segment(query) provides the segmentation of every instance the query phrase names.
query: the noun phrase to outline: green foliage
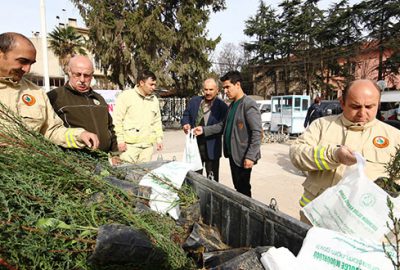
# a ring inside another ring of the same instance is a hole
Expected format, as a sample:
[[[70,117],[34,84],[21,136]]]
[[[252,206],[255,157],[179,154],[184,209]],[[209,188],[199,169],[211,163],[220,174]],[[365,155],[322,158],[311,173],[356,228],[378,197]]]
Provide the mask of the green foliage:
[[[71,0],[77,6],[89,29],[89,39],[90,47],[95,56],[96,60],[100,62],[105,73],[109,72],[110,80],[119,85],[122,90],[128,86],[134,85],[138,70],[149,69],[155,72],[159,80],[159,85],[166,88],[175,89],[178,95],[186,97],[201,88],[202,81],[211,65],[207,55],[214,50],[220,38],[214,40],[207,38],[206,26],[211,12],[216,12],[225,8],[225,0],[207,0],[165,1],[157,0],[145,1],[141,0],[137,1],[111,0],[104,1],[82,0]]]
[[[377,79],[388,78],[388,80],[400,71],[396,62],[399,50],[400,6],[396,0],[374,0],[362,1],[358,4],[351,6],[348,0],[342,0],[331,5],[326,11],[318,8],[318,0],[282,0],[279,5],[281,9],[280,14],[261,0],[256,15],[246,21],[245,34],[255,39],[253,41],[245,43],[244,48],[250,53],[252,64],[256,65],[258,69],[269,77],[277,90],[278,85],[277,78],[277,73],[282,73],[283,85],[286,93],[292,88],[291,84],[296,83],[298,93],[307,90],[308,95],[314,92],[325,93],[324,96],[333,96],[332,90],[343,90],[355,77],[364,78],[372,74],[365,74],[371,71],[365,67],[360,66],[358,56],[367,54],[371,47],[373,51],[379,50],[380,63],[377,67],[379,74]],[[387,50],[393,52],[392,56],[384,62],[383,54]],[[357,66],[361,74],[354,74]]]
[[[396,148],[396,153],[395,155],[391,157],[390,161],[385,165],[385,169],[389,176],[389,179],[394,182],[395,181],[400,179],[400,148]]]
[[[86,55],[85,46],[85,41],[82,35],[77,33],[74,27],[68,26],[57,26],[53,31],[49,33],[49,48],[51,48],[54,53],[59,59],[60,64],[63,68],[63,69],[66,74],[66,67],[70,58],[77,54]]]
[[[400,270],[400,221],[398,217],[396,217],[394,210],[394,205],[389,196],[387,198],[387,205],[389,209],[389,216],[390,222],[385,223],[390,232],[388,235],[385,235],[386,242],[382,242],[383,249],[386,255],[391,261],[393,265],[395,270]],[[390,196],[394,197],[398,197],[400,190],[400,186],[395,181],[400,179],[400,148],[396,148],[396,152],[394,156],[392,156],[389,162],[385,165],[385,169],[389,177],[384,177],[378,178],[375,182],[379,186],[387,192]]]
[[[400,268],[400,223],[399,219],[395,216],[394,211],[394,206],[388,195],[387,200],[387,204],[389,208],[389,218],[391,222],[391,223],[387,222],[386,226],[390,229],[390,234],[394,236],[391,240],[387,235],[385,235],[386,243],[382,243],[383,249],[387,257],[389,258],[393,265],[395,270],[399,270]]]
[[[262,63],[269,60],[275,60],[277,55],[279,52],[278,50],[280,30],[282,26],[280,22],[277,19],[276,11],[270,7],[265,5],[263,1],[261,1],[256,14],[248,19],[245,23],[246,27],[244,32],[247,36],[255,38],[255,41],[251,42],[244,43],[245,50],[251,53],[250,60],[250,64],[257,64]]]
[[[379,56],[378,75],[377,80],[382,80],[385,75],[384,69],[385,70],[383,57],[385,49],[399,49],[398,43],[392,47],[387,43],[393,36],[397,34],[396,23],[398,24],[400,20],[400,6],[397,0],[366,0],[368,1],[363,1],[354,7],[363,11],[360,17],[365,28],[368,29],[368,33],[367,37],[369,41],[372,41],[370,46],[378,46],[379,50]]]
[[[90,155],[79,152],[64,151],[45,139],[42,135],[28,129],[20,119],[1,106],[0,112],[0,267],[7,264],[20,269],[93,269],[95,267],[87,264],[87,258],[94,251],[98,227],[105,224],[122,224],[134,227],[145,232],[156,246],[167,255],[164,263],[158,269],[192,269],[192,265],[177,240],[183,238],[183,231],[170,218],[153,213],[139,213],[134,210],[136,202],[140,199],[111,185],[103,179],[103,175],[118,176],[122,173],[110,167],[105,159],[97,160]],[[186,205],[194,200],[194,195],[188,191],[179,193]],[[100,163],[103,169],[100,174],[93,173]]]

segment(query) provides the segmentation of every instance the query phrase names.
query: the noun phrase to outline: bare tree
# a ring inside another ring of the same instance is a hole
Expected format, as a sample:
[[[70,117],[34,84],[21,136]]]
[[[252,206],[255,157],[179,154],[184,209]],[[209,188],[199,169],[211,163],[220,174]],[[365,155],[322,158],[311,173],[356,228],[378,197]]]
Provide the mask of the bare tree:
[[[222,49],[217,58],[216,69],[216,73],[220,75],[224,75],[226,73],[231,70],[236,70],[240,71],[242,67],[245,63],[245,56],[244,51],[242,46],[233,44],[234,43],[225,43],[222,48]]]

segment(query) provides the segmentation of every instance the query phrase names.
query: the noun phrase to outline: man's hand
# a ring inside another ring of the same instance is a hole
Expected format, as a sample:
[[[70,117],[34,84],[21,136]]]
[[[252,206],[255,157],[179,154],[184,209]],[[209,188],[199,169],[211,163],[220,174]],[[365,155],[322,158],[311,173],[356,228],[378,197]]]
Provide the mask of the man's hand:
[[[196,136],[202,135],[203,133],[203,128],[202,126],[198,126],[193,129],[193,134]]]
[[[83,131],[80,135],[80,140],[85,143],[85,145],[94,150],[98,149],[99,145],[99,140],[96,134],[88,132],[89,131]]]
[[[336,158],[337,159],[339,163],[350,166],[351,165],[355,164],[357,161],[353,151],[347,146],[341,146],[336,150],[335,154]]]
[[[245,169],[249,169],[253,167],[254,163],[255,162],[249,159],[245,159],[244,161],[244,165],[243,163]]]
[[[121,152],[125,152],[127,149],[126,143],[124,142],[120,143],[118,143],[118,151]]]
[[[191,128],[190,124],[187,124],[183,125],[183,130],[186,135],[190,130]]]
[[[161,143],[157,143],[156,147],[157,151],[162,151],[163,149],[163,144]]]
[[[114,156],[110,158],[110,161],[111,165],[116,166],[114,165],[118,165],[122,163],[122,161],[119,156]]]

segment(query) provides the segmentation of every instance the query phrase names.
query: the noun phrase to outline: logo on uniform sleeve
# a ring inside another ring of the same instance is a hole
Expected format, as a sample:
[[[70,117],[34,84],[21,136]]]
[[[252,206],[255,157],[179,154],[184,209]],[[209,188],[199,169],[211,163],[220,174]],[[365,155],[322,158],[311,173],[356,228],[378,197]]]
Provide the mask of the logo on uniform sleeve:
[[[36,102],[36,100],[34,96],[28,94],[24,94],[22,97],[22,101],[28,106],[31,106],[35,104]]]
[[[374,147],[375,146],[379,148],[384,148],[388,146],[389,145],[389,141],[386,137],[380,136],[376,136],[373,140]]]
[[[94,104],[96,105],[100,105],[100,101],[96,100],[98,99],[93,99]]]

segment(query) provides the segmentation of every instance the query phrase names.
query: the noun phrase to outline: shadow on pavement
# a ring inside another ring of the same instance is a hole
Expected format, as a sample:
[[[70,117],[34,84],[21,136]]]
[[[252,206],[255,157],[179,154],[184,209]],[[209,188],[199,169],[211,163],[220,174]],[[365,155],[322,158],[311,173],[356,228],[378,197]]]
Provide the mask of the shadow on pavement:
[[[276,153],[278,154],[275,154],[277,161],[277,163],[283,170],[296,175],[301,176],[305,176],[305,174],[304,173],[293,166],[288,155],[286,154],[280,153]]]

